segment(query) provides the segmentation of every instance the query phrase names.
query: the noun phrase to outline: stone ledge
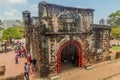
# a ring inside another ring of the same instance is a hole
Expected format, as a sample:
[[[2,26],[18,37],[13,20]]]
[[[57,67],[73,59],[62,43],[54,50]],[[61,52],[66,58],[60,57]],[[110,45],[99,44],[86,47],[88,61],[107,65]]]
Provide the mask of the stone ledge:
[[[55,76],[50,77],[50,80],[55,80],[61,77],[58,75],[57,75]]]
[[[84,69],[88,70],[93,69],[93,66],[91,64],[87,64],[83,66],[86,68]]]

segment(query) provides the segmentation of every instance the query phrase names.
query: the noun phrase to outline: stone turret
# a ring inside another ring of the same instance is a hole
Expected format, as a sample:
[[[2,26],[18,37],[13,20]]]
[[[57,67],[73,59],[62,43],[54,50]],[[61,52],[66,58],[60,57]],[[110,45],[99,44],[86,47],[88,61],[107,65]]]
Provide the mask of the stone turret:
[[[23,11],[23,21],[25,25],[30,25],[31,23],[31,14],[28,10],[24,10],[26,11]]]

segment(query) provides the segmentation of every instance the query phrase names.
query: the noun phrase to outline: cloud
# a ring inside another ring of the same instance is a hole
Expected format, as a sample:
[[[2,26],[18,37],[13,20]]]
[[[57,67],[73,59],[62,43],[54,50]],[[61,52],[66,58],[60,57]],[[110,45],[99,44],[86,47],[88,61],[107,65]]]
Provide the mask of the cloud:
[[[0,9],[1,7],[0,12],[0,20],[1,18],[4,19],[21,19],[22,18],[21,14],[20,10],[21,12],[21,8],[23,8],[23,9],[28,7],[29,5],[29,4],[28,0],[0,0]],[[21,6],[20,8],[18,7]],[[26,5],[25,6],[25,4],[26,4]],[[19,11],[19,12],[18,13],[18,11]]]
[[[5,11],[4,14],[8,16],[12,16],[18,13],[18,11],[14,10],[10,10],[12,11]]]
[[[13,9],[9,6],[7,6],[7,9],[9,10]]]
[[[4,0],[0,0],[0,4],[1,3],[7,2]]]
[[[0,18],[1,21],[3,19],[1,15]]]
[[[12,3],[24,3],[28,0],[8,0]]]
[[[19,12],[17,10],[11,9],[13,10],[5,11],[4,14],[6,17],[7,18],[13,19],[20,18],[18,16]]]
[[[37,11],[38,9],[38,4],[35,4],[30,6],[33,11]]]
[[[8,5],[9,1],[4,0],[0,0],[0,6],[3,5],[1,6]]]
[[[13,4],[20,3],[20,4],[25,3],[28,1],[26,0],[7,0],[9,1],[4,0],[0,0],[0,4],[3,5],[9,5],[13,3]]]

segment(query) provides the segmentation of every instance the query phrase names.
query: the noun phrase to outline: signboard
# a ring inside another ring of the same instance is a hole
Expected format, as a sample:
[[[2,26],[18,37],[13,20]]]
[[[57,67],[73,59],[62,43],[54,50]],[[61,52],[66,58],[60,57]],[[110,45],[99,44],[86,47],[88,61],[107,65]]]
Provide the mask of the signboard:
[[[97,49],[97,53],[101,53],[102,51],[102,49]]]

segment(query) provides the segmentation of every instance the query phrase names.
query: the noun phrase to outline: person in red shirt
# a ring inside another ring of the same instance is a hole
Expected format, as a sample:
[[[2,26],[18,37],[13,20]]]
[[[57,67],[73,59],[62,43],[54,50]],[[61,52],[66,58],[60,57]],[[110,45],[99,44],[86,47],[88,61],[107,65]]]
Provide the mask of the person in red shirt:
[[[31,55],[29,53],[27,57],[27,62],[29,62],[30,64],[31,59]]]
[[[19,53],[19,57],[21,57],[21,50],[19,50],[18,53]]]
[[[25,46],[20,47],[22,48],[21,51],[21,57],[24,57],[26,52],[25,48],[23,47]]]

